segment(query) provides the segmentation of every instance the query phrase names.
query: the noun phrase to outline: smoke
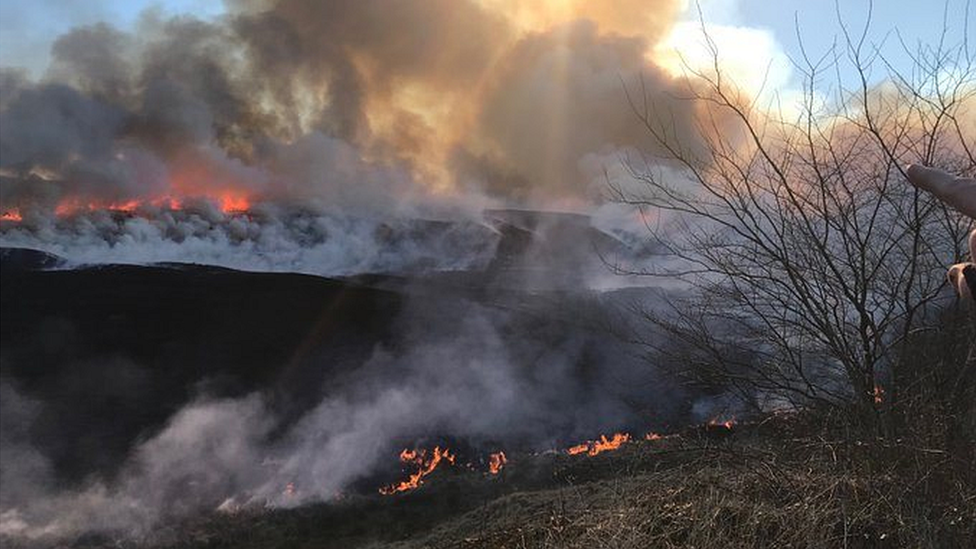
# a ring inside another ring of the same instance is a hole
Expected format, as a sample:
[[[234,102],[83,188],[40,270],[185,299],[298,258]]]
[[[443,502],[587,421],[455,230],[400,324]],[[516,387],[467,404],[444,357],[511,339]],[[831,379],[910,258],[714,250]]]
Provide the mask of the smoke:
[[[66,257],[71,264],[179,261],[255,270],[337,275],[468,270],[508,290],[612,287],[595,251],[627,249],[643,222],[602,201],[607,174],[621,171],[620,157],[637,150],[656,153],[629,107],[623,83],[638,78],[662,121],[690,148],[695,144],[692,104],[677,99],[688,85],[654,63],[654,48],[669,35],[682,3],[675,0],[532,3],[489,0],[359,1],[242,0],[229,2],[226,15],[207,21],[146,11],[131,33],[103,24],[75,28],[54,42],[49,69],[38,79],[0,68],[0,245],[41,249]],[[64,487],[28,434],[47,404],[4,381],[0,534],[41,538],[88,530],[143,532],[167,518],[244,505],[290,505],[331,498],[394,460],[398,446],[437,435],[457,437],[489,450],[508,444],[539,450],[552,447],[566,437],[587,438],[598,432],[672,413],[676,391],[643,367],[627,348],[577,321],[606,315],[607,303],[544,304],[524,315],[459,299],[440,306],[419,298],[397,323],[398,345],[377,345],[371,358],[321,388],[318,405],[295,421],[280,418],[264,392],[233,398],[204,391],[136,445],[116,472]],[[485,208],[543,208],[597,213],[594,219],[570,215],[545,218]]]
[[[265,200],[317,200],[337,207],[386,211],[399,205],[455,197],[489,196],[508,204],[588,206],[600,197],[579,163],[585,155],[647,145],[626,102],[621,80],[639,76],[679,131],[690,126],[690,106],[671,98],[682,86],[648,60],[654,46],[668,33],[678,2],[632,3],[625,6],[578,2],[558,10],[516,8],[500,2],[312,2],[281,0],[264,2],[232,2],[223,18],[207,22],[183,16],[169,18],[147,11],[131,34],[102,23],[72,30],[54,42],[48,72],[37,82],[5,69],[0,100],[0,179],[3,210],[53,209],[67,202],[86,207],[103,207],[128,201],[232,195]]]
[[[163,431],[136,448],[122,472],[113,481],[94,477],[78,488],[58,487],[44,456],[25,441],[4,440],[2,449],[5,460],[1,469],[4,480],[3,510],[0,514],[0,535],[14,538],[51,539],[83,532],[124,532],[130,535],[138,533],[164,519],[181,517],[205,509],[218,494],[230,492],[261,473],[261,460],[253,461],[260,448],[258,440],[271,424],[257,396],[236,400],[216,400],[193,403],[176,413]],[[13,397],[4,401],[4,412],[21,414],[11,425],[13,431],[31,425],[30,408],[23,408],[24,398],[7,385],[2,384],[3,395]]]
[[[479,224],[482,208],[511,206],[589,212],[602,205],[608,171],[619,170],[621,154],[653,148],[627,103],[623,83],[636,77],[676,136],[693,146],[692,103],[675,99],[688,84],[655,65],[655,48],[670,35],[681,2],[565,2],[550,6],[484,0],[401,2],[307,2],[302,0],[230,1],[223,16],[206,21],[147,10],[129,33],[103,23],[75,28],[54,41],[47,73],[35,81],[9,68],[0,71],[0,244],[52,251],[76,263],[170,261],[199,262],[241,268],[336,275],[404,270],[450,270],[482,264],[495,239],[471,228],[432,243],[403,228],[419,218]],[[303,234],[292,214],[298,208],[308,226]],[[102,210],[125,210],[125,220]]]
[[[26,435],[40,416],[44,404],[28,399],[10,383],[2,382],[3,439],[0,469],[4,483],[0,512],[0,536],[47,540],[94,530],[124,537],[154,535],[153,526],[202,512],[266,506],[287,507],[311,501],[328,501],[366,479],[379,488],[375,473],[394,463],[400,446],[437,437],[458,437],[485,451],[516,447],[537,450],[553,448],[568,437],[582,438],[627,423],[643,423],[647,409],[636,409],[626,401],[652,402],[657,417],[669,417],[673,400],[663,396],[676,389],[650,376],[626,350],[609,346],[585,327],[564,322],[585,310],[592,317],[600,310],[584,303],[549,310],[558,323],[540,325],[535,317],[523,317],[463,300],[432,305],[427,299],[416,299],[400,318],[400,344],[377,347],[365,364],[328,380],[319,403],[296,421],[283,424],[264,394],[255,393],[237,399],[201,394],[174,414],[159,431],[136,446],[114,477],[90,477],[74,488],[59,485],[46,459]]]
[[[487,226],[472,222],[447,223],[415,219],[365,217],[264,204],[255,206],[247,215],[228,215],[208,202],[198,202],[177,210],[148,209],[131,214],[96,211],[68,218],[54,218],[42,215],[30,216],[4,235],[4,245],[40,249],[69,259],[68,267],[88,264],[181,262],[212,265],[261,272],[290,272],[334,276],[374,273],[418,274],[433,271],[482,269],[490,262],[499,236]]]

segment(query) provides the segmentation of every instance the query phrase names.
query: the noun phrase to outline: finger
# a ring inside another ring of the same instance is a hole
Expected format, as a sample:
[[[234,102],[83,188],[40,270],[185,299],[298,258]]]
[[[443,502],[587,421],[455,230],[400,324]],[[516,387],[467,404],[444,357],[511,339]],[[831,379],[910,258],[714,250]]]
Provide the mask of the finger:
[[[958,178],[941,170],[913,164],[907,167],[906,173],[910,182],[917,187],[931,193],[943,202],[969,217],[976,219],[976,180],[969,178]]]

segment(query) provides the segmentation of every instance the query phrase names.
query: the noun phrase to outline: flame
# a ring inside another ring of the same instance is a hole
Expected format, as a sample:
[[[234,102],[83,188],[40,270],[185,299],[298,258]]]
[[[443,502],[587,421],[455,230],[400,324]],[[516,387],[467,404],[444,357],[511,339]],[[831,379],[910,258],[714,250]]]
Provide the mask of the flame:
[[[616,433],[609,439],[603,434],[598,440],[585,442],[571,447],[567,449],[567,453],[571,455],[576,455],[584,453],[590,456],[595,456],[601,453],[618,449],[625,443],[631,441],[631,436],[626,433]]]
[[[612,439],[608,440],[605,436],[601,435],[601,441],[596,441],[588,454],[592,456],[605,451],[616,450],[624,443],[630,441],[630,435],[625,433],[617,433],[613,435]]]
[[[575,455],[580,454],[586,452],[589,448],[589,444],[590,443],[587,442],[571,447],[567,449],[567,453],[571,455]]]
[[[507,463],[507,457],[503,451],[499,451],[499,452],[491,454],[489,458],[489,472],[493,475],[497,475],[501,470]]]
[[[5,221],[19,222],[22,221],[22,216],[18,209],[12,209],[3,212],[0,216],[0,220]]]
[[[248,196],[242,194],[230,192],[224,192],[217,197],[217,203],[223,213],[228,214],[245,212],[249,210],[251,206],[251,202]]]
[[[400,462],[417,465],[419,470],[410,475],[408,479],[379,489],[380,493],[386,495],[409,491],[418,488],[423,482],[423,478],[432,473],[442,461],[446,461],[453,465],[456,457],[447,449],[441,450],[438,445],[430,454],[425,450],[414,450],[404,449],[400,454]]]
[[[191,164],[181,164],[169,177],[167,190],[158,194],[120,200],[91,199],[75,195],[63,196],[55,207],[53,212],[58,216],[68,216],[82,212],[105,211],[133,214],[144,208],[166,209],[176,211],[183,209],[187,203],[198,201],[211,203],[225,214],[236,214],[248,211],[253,206],[254,193],[241,185],[233,178],[202,166]]]
[[[163,205],[161,201],[157,204],[157,201],[130,200],[118,202],[83,202],[76,198],[69,198],[61,201],[56,207],[54,211],[57,216],[62,217],[69,216],[80,212],[105,211],[125,213],[131,214],[136,212],[138,209],[147,205]],[[173,202],[167,200],[167,204]]]
[[[884,397],[885,391],[881,386],[876,384],[873,390],[873,399],[875,404],[882,404],[884,401]]]
[[[727,430],[732,430],[736,422],[734,416],[729,419],[723,421],[716,417],[708,421],[707,425],[710,427],[719,427],[723,428]]]
[[[297,494],[297,490],[294,482],[288,482],[286,485],[284,490],[282,494],[286,497],[293,497]]]
[[[649,432],[645,434],[644,439],[648,441],[654,441],[659,440],[663,438],[660,434],[653,432]]]
[[[83,209],[90,209],[90,204],[88,208],[87,208],[75,199],[70,199],[60,202],[55,208],[55,215],[62,217],[72,215],[77,211]]]
[[[109,203],[102,208],[106,210],[127,213],[133,213],[142,205],[140,201],[136,200],[129,200],[129,201]],[[89,209],[92,209],[92,205],[88,205]]]
[[[164,196],[146,199],[137,199],[115,202],[83,202],[77,198],[68,198],[61,201],[55,208],[54,213],[60,217],[70,216],[82,212],[106,211],[133,214],[141,209],[149,207],[177,211],[183,209],[187,200],[194,199],[211,202],[225,214],[238,214],[246,212],[252,207],[252,198],[246,194],[233,191],[224,191],[212,196],[207,195],[182,197]],[[21,221],[21,216],[17,210],[11,210],[3,214],[3,220]]]

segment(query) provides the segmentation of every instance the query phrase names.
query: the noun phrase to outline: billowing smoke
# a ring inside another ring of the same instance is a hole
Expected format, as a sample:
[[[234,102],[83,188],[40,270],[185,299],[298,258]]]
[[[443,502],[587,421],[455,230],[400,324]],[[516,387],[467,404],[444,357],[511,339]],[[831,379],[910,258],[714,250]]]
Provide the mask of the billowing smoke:
[[[607,272],[593,251],[642,255],[626,232],[644,221],[601,201],[608,172],[619,172],[621,155],[654,149],[628,105],[623,83],[637,81],[673,132],[693,147],[692,104],[677,99],[686,85],[654,65],[652,53],[672,25],[682,3],[675,0],[563,2],[556,6],[501,0],[350,1],[230,0],[225,16],[209,21],[146,13],[131,33],[102,24],[74,29],[54,42],[51,67],[36,81],[8,68],[0,71],[0,246],[44,249],[77,264],[181,262],[322,275],[476,273],[477,285],[516,292],[606,286]],[[398,318],[398,345],[375,344],[371,356],[323,388],[315,406],[285,420],[262,391],[228,397],[202,390],[132,449],[118,471],[64,486],[27,431],[46,414],[45,404],[12,381],[0,383],[3,425],[0,535],[42,536],[86,529],[139,530],[171,516],[253,503],[287,505],[328,498],[370,475],[401,445],[433,436],[455,436],[482,445],[508,443],[539,450],[555,445],[558,437],[586,437],[618,425],[646,422],[649,403],[659,394],[658,415],[670,410],[674,393],[607,335],[577,323],[606,313],[605,303],[559,314],[542,305],[517,314],[515,305],[466,301],[441,307],[417,296]],[[536,217],[508,207],[568,210],[597,215]]]
[[[651,62],[651,55],[676,16],[679,2],[578,2],[551,9],[485,1],[361,2],[278,1],[231,2],[225,15],[213,22],[147,12],[131,33],[100,24],[75,29],[54,41],[50,69],[36,82],[9,68],[0,73],[0,243],[44,249],[78,261],[196,261],[241,266],[240,256],[279,240],[280,220],[266,213],[299,206],[330,218],[355,216],[370,220],[461,219],[477,221],[481,208],[504,206],[586,211],[600,204],[608,170],[617,169],[622,153],[651,146],[627,102],[623,84],[639,80],[675,133],[690,132],[691,103],[675,99],[685,87]],[[203,237],[212,250],[200,251],[197,225],[168,228],[197,217],[172,212],[203,201],[227,213],[273,204],[249,222],[248,233],[260,238],[236,238],[232,227]],[[149,222],[124,222],[105,233],[104,209],[125,210]],[[344,275],[356,266],[327,263],[303,271]],[[335,249],[353,243],[330,231]],[[435,263],[434,268],[458,265],[454,259]],[[460,263],[479,261],[477,249]],[[294,268],[287,262],[273,265],[278,271]]]
[[[682,88],[649,61],[649,53],[668,29],[677,2],[632,3],[627,10],[588,2],[543,16],[488,2],[312,2],[282,0],[275,2],[233,2],[224,18],[214,22],[145,15],[134,33],[126,33],[103,24],[75,29],[54,42],[50,69],[40,81],[31,81],[8,69],[3,74],[0,101],[0,161],[4,211],[94,207],[167,199],[313,200],[329,206],[387,210],[401,204],[473,193],[521,203],[583,205],[599,197],[598,174],[580,163],[588,155],[647,145],[624,97],[622,82],[640,76],[679,130],[688,127],[689,105],[668,99]]]
[[[267,272],[291,272],[335,276],[375,273],[417,274],[432,271],[451,271],[485,267],[492,257],[499,236],[488,226],[470,221],[445,222],[384,216],[349,215],[338,212],[326,213],[307,208],[285,207],[269,203],[254,206],[247,214],[228,214],[206,201],[187,202],[178,210],[145,208],[129,213],[100,210],[63,218],[34,213],[4,233],[3,244],[8,246],[41,249],[69,259],[68,267],[81,264],[185,262]]]

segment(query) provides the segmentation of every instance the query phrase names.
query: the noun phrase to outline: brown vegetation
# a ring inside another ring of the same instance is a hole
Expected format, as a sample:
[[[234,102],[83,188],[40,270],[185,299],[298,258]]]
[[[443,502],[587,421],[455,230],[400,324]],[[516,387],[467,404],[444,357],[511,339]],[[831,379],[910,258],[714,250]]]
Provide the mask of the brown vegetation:
[[[949,452],[937,445],[938,437],[889,440],[856,438],[838,418],[802,414],[771,416],[762,421],[737,425],[733,431],[695,428],[653,441],[633,441],[619,450],[593,457],[561,454],[515,455],[497,477],[456,469],[438,469],[418,491],[393,498],[378,496],[352,496],[343,501],[291,510],[249,511],[228,515],[214,514],[156,534],[169,539],[153,547],[397,547],[401,548],[656,547],[969,547],[976,538],[976,486],[973,471],[965,473]]]

